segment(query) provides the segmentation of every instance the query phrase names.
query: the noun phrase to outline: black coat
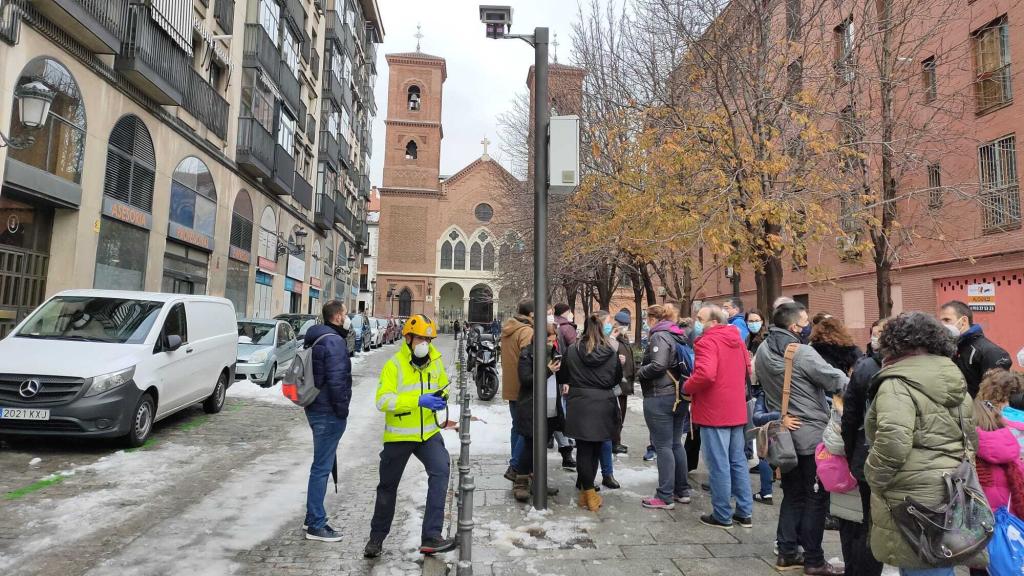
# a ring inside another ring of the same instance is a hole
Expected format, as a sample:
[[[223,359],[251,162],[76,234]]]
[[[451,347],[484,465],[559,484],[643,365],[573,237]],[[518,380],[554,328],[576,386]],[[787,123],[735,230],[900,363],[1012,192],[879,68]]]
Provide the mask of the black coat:
[[[533,438],[534,406],[533,361],[534,357],[532,343],[521,351],[518,363],[518,372],[520,383],[518,398],[516,405],[516,414],[515,431],[527,438]],[[564,412],[560,401],[561,391],[556,389],[556,416],[548,419],[547,428],[549,436],[552,432],[564,430]],[[551,376],[551,371],[546,371],[547,378]]]
[[[841,430],[847,459],[853,476],[861,483],[867,483],[864,474],[864,466],[869,450],[865,434],[864,427],[868,406],[869,397],[868,393],[871,381],[882,368],[878,358],[872,354],[860,359],[854,367],[852,375],[843,396],[843,411],[841,425]]]
[[[338,327],[325,324],[319,324],[309,328],[304,337],[304,348],[310,348],[322,336],[327,336],[314,347],[312,353],[312,364],[315,387],[321,391],[305,410],[312,412],[322,412],[333,413],[338,419],[347,419],[352,392],[352,381],[351,364],[346,341],[347,331]]]
[[[577,440],[599,442],[609,440],[617,433],[621,417],[615,389],[622,379],[622,367],[619,361],[617,350],[603,343],[588,353],[583,350],[583,341],[570,346],[562,361],[562,370],[568,369],[569,383],[569,392],[567,399],[565,434]]]
[[[618,355],[625,357],[625,362],[622,369],[623,375],[621,386],[623,396],[633,395],[634,391],[634,384],[636,377],[636,367],[633,349],[628,340],[624,336],[620,335],[617,339],[618,345]]]
[[[843,346],[834,344],[819,342],[815,342],[810,344],[829,365],[842,371],[848,375],[863,354],[857,346]]]
[[[971,329],[960,337],[957,344],[957,351],[953,358],[954,361],[966,379],[968,391],[972,398],[977,396],[985,373],[989,370],[995,368],[1003,368],[1008,370],[1012,368],[1012,362],[1009,353],[985,337],[980,325],[973,325]]]

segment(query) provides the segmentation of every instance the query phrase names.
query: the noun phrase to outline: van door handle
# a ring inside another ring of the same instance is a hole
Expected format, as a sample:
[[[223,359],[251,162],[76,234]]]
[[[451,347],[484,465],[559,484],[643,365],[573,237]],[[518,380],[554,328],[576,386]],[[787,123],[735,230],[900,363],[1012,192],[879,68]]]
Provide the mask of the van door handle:
[[[189,348],[185,350],[187,354],[191,354],[194,350],[193,348]]]

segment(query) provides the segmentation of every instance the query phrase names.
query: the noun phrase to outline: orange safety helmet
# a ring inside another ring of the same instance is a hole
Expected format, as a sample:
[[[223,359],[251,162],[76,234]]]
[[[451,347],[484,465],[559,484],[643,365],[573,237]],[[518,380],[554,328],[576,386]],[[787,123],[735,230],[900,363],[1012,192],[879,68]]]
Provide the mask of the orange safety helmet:
[[[411,316],[405,323],[402,332],[403,337],[409,334],[427,338],[433,338],[437,337],[438,333],[437,327],[433,320],[426,316],[421,314],[417,314]]]

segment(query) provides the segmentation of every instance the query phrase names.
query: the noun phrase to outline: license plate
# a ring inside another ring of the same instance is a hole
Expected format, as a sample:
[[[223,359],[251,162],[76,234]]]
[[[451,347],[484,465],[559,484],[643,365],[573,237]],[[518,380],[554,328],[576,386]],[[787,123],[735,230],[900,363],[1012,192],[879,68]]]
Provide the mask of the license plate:
[[[0,408],[0,419],[21,420],[50,420],[50,409],[34,409],[12,408]]]

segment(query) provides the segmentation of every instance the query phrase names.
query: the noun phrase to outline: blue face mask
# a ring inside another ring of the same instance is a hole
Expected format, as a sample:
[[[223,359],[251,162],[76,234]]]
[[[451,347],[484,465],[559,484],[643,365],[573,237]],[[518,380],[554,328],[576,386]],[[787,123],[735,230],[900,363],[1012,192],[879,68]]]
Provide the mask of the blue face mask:
[[[759,333],[763,326],[763,322],[752,322],[748,324],[748,328],[751,333]]]
[[[693,337],[696,338],[702,335],[704,330],[704,326],[701,321],[695,320],[693,327]]]
[[[801,329],[799,336],[804,342],[808,341],[812,331],[812,327],[809,323]]]
[[[603,334],[606,336],[610,336],[613,330],[613,326],[610,324],[604,324],[603,327]]]

